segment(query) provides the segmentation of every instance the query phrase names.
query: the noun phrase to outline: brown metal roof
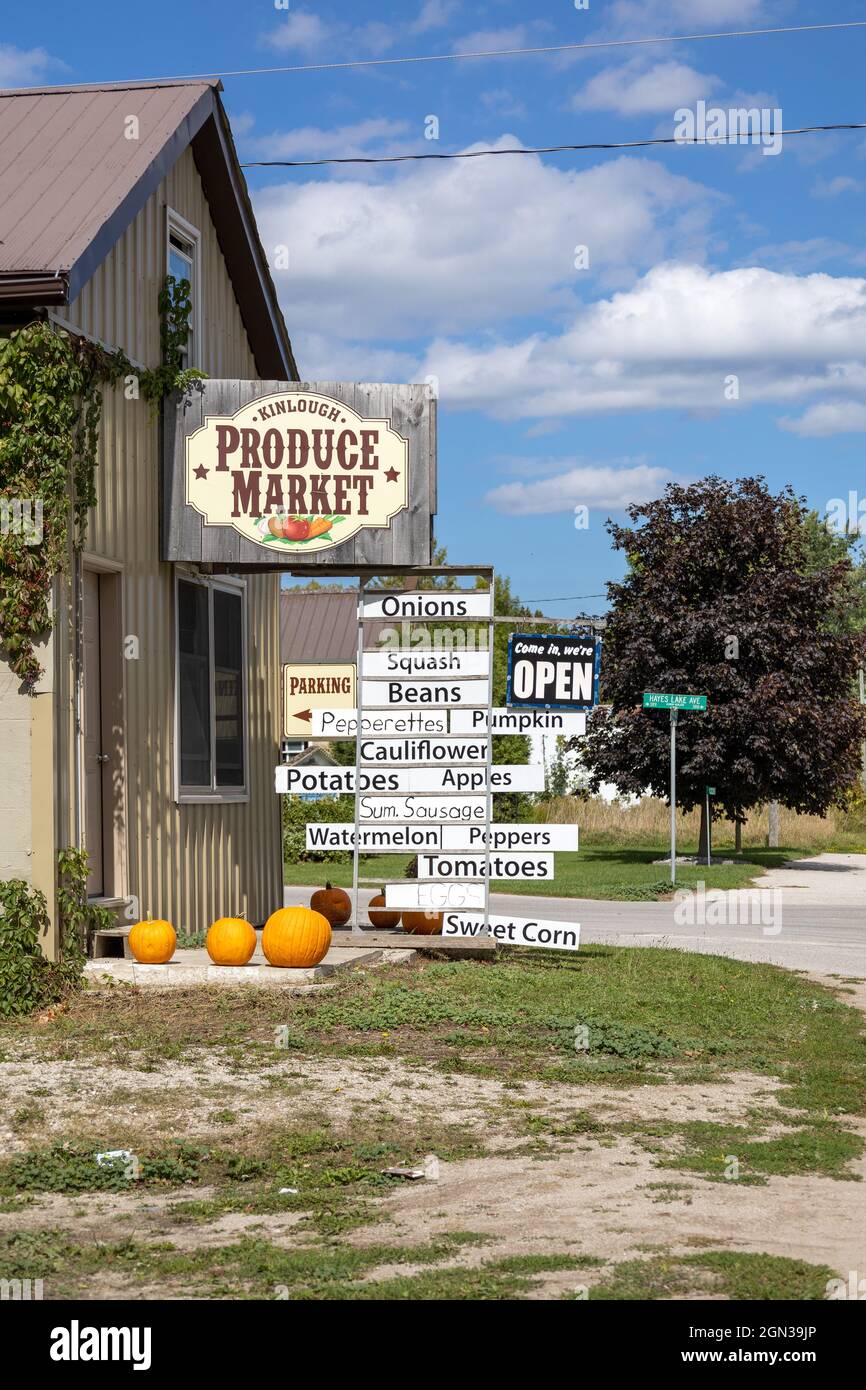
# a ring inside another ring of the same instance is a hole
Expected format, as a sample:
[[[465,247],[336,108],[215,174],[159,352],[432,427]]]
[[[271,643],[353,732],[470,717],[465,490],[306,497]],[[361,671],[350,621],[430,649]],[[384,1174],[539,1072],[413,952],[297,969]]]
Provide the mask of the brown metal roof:
[[[323,662],[355,662],[357,657],[357,590],[285,590],[281,591],[281,662],[286,663],[310,661]],[[384,622],[365,622],[365,650],[377,646],[382,629],[392,625]]]
[[[71,272],[115,211],[144,176],[211,86],[201,82],[194,84],[106,90],[61,90],[0,96],[0,273]],[[139,121],[139,139],[125,138],[130,115]]]
[[[65,303],[75,298],[185,148],[191,144],[261,376],[297,380],[297,369],[221,101],[218,82],[199,80],[118,86],[38,89],[0,92],[0,297],[9,304],[33,305]],[[138,139],[125,138],[131,115],[138,119]]]

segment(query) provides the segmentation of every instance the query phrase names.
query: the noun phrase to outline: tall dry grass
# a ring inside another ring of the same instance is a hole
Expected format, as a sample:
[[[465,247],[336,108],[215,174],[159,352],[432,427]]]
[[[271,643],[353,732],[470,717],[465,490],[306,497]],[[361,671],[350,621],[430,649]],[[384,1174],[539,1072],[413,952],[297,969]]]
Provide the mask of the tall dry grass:
[[[624,846],[648,844],[664,845],[669,837],[669,807],[664,801],[648,797],[631,806],[599,799],[566,796],[549,800],[540,808],[542,820],[558,823],[578,823],[582,838],[599,844],[608,843]],[[780,808],[780,845],[824,851],[834,848],[866,849],[866,813],[861,805],[847,812],[832,811],[825,817],[799,814]],[[742,831],[742,848],[766,848],[768,833],[768,813],[766,806],[750,812]],[[677,814],[677,840],[684,853],[697,848],[700,824],[700,810]],[[733,848],[735,841],[733,822],[722,820],[713,822],[713,848]]]

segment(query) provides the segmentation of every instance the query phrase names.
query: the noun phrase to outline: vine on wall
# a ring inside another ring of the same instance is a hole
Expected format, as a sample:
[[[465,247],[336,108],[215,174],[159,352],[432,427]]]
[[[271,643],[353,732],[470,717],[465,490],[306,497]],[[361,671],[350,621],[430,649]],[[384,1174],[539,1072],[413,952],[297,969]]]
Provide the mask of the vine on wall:
[[[39,937],[47,935],[49,924],[45,895],[19,878],[0,882],[0,1016],[22,1015],[61,1001],[81,985],[89,937],[96,928],[114,925],[110,910],[89,904],[87,898],[87,854],[84,850],[66,849],[58,855],[58,910],[60,922],[61,959],[50,962],[40,948]]]
[[[137,372],[123,350],[110,351],[41,320],[27,325],[0,342],[0,491],[4,508],[0,539],[0,645],[12,670],[31,689],[42,672],[34,648],[51,628],[50,586],[55,575],[66,570],[70,548],[80,549],[84,545],[88,509],[96,503],[96,472],[103,389],[125,379],[129,400],[143,395],[155,408],[167,393],[186,390],[205,374],[181,365],[188,337],[191,306],[189,281],[167,276],[159,296],[162,360],[158,367]],[[13,500],[18,506],[42,504],[37,528],[30,510],[28,524],[14,524]]]

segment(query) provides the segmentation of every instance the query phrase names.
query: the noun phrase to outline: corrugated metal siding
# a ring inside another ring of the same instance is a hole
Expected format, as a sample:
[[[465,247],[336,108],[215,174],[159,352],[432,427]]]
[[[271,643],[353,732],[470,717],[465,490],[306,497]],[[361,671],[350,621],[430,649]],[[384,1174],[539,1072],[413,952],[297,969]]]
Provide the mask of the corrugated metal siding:
[[[282,879],[277,799],[272,788],[278,741],[279,576],[249,576],[247,585],[250,802],[235,804],[177,804],[174,799],[174,567],[158,564],[158,428],[145,401],[127,401],[120,386],[105,394],[98,483],[99,501],[90,521],[86,550],[123,564],[124,632],[140,638],[140,659],[124,662],[129,862],[128,892],[138,895],[142,912],[170,918],[180,929],[203,930],[216,915],[239,913],[258,923],[280,903]],[[160,352],[157,298],[165,272],[165,208],[167,204],[202,232],[202,368],[209,374],[254,378],[258,375],[192,155],[188,149],[65,315],[73,323],[145,364],[156,364]]]

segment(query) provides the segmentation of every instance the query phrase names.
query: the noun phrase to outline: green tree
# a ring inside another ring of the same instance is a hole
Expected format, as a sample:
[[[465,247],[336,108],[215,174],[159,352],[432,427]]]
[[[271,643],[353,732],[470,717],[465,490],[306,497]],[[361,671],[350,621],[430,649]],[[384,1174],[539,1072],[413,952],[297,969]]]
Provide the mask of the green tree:
[[[607,525],[615,548],[629,557],[625,580],[607,585],[611,607],[605,638],[603,682],[611,713],[598,712],[591,718],[583,748],[592,791],[608,780],[625,793],[669,794],[669,721],[667,713],[642,710],[643,690],[708,694],[709,711],[679,716],[677,802],[684,809],[702,806],[701,851],[706,846],[704,787],[716,786],[715,814],[739,818],[754,805],[774,799],[796,811],[824,814],[831,805],[840,804],[855,781],[866,718],[854,695],[854,679],[866,645],[863,631],[848,631],[840,616],[848,611],[853,569],[849,553],[826,552],[801,500],[788,488],[774,496],[760,476],[731,483],[713,475],[691,486],[669,485],[659,500],[627,509],[632,526]]]
[[[836,611],[827,621],[835,630],[854,633],[866,630],[866,560],[859,535],[832,530],[816,511],[810,511],[803,516],[805,548],[804,565],[808,573],[842,564],[842,578],[836,593]]]

